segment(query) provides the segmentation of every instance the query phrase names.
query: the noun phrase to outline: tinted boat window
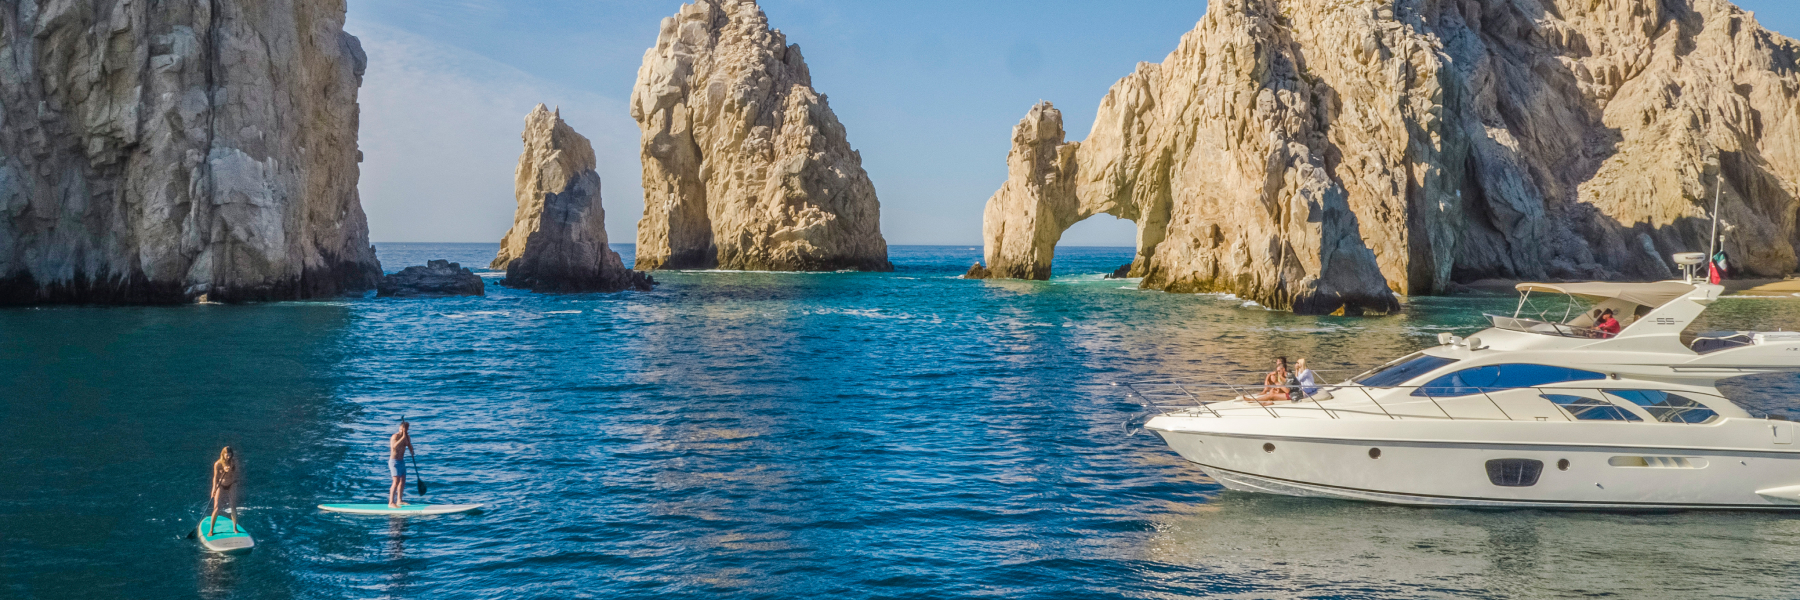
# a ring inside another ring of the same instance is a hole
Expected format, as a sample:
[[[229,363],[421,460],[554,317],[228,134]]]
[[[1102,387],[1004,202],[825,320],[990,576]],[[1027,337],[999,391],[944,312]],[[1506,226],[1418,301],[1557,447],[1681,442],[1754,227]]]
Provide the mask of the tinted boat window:
[[[1456,362],[1456,360],[1420,354],[1412,359],[1396,363],[1376,370],[1358,379],[1356,383],[1373,387],[1385,387],[1399,385],[1444,366]]]
[[[1543,465],[1541,461],[1530,459],[1494,459],[1485,462],[1485,468],[1491,483],[1496,486],[1509,487],[1525,487],[1534,486],[1539,480]]]
[[[1677,394],[1654,390],[1606,390],[1606,393],[1619,397],[1643,407],[1658,421],[1670,423],[1704,423],[1712,421],[1718,417],[1717,413],[1698,401]]]
[[[1598,373],[1562,367],[1521,363],[1494,365],[1460,370],[1434,379],[1413,392],[1413,396],[1428,396],[1447,397],[1472,395],[1488,390],[1530,387],[1573,381],[1600,380],[1606,377]]]
[[[1642,420],[1634,413],[1604,400],[1570,395],[1546,394],[1541,396],[1566,410],[1576,420],[1640,421]]]

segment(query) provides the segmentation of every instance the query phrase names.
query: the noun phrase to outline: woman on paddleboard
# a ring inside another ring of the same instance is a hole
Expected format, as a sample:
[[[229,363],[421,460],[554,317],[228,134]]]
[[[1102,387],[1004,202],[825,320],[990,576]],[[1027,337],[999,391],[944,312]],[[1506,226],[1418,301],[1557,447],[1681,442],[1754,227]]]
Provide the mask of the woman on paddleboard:
[[[218,460],[213,464],[211,482],[212,509],[211,517],[208,521],[208,536],[213,535],[213,526],[220,511],[221,501],[229,507],[229,517],[232,523],[234,533],[242,531],[238,525],[236,509],[238,505],[242,470],[241,465],[230,446],[226,446],[221,450]]]

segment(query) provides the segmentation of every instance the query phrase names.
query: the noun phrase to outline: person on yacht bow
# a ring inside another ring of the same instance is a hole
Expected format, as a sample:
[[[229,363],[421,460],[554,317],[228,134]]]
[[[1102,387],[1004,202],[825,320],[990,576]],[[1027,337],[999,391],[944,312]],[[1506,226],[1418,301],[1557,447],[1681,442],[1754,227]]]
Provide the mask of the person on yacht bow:
[[[1275,369],[1264,377],[1264,387],[1258,395],[1244,397],[1245,401],[1266,405],[1281,400],[1289,400],[1292,389],[1291,381],[1292,376],[1289,370],[1286,357],[1276,357]]]
[[[1307,367],[1305,358],[1296,360],[1294,378],[1296,383],[1303,398],[1312,396],[1318,393],[1319,388],[1316,382],[1316,373]]]

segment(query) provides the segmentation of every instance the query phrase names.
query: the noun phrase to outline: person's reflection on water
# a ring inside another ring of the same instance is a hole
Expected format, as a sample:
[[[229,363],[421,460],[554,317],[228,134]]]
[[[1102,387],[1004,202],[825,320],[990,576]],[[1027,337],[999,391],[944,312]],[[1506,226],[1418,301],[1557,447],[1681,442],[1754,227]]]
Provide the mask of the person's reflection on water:
[[[390,517],[388,521],[388,535],[387,552],[389,560],[399,560],[404,559],[405,543],[405,529],[407,521],[406,517]]]

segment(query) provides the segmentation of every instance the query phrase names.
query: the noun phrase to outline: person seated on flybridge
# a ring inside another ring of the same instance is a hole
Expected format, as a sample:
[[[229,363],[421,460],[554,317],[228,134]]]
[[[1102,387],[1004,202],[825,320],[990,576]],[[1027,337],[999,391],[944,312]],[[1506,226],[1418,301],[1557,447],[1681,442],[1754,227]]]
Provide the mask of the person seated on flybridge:
[[[1621,323],[1615,318],[1613,309],[1604,309],[1592,329],[1596,332],[1597,337],[1606,338],[1610,338],[1616,336],[1621,330]]]

